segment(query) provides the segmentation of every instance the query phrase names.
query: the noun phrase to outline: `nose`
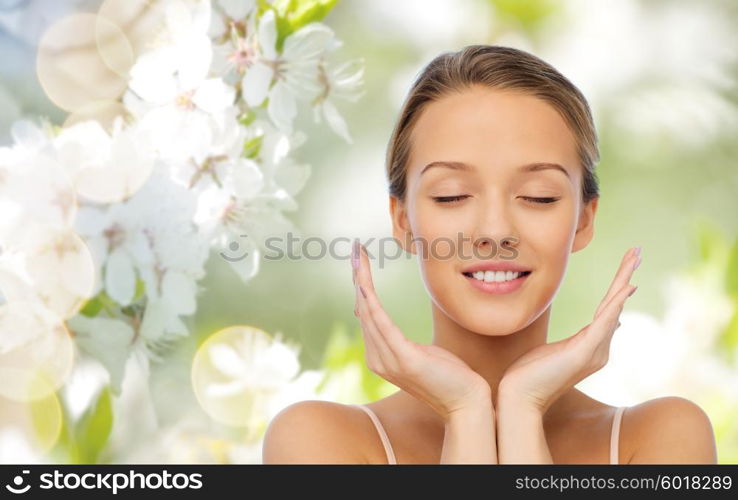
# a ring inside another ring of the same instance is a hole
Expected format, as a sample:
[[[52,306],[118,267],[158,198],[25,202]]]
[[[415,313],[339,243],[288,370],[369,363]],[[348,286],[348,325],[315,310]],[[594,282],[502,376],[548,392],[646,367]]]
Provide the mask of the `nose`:
[[[485,259],[510,257],[511,251],[515,252],[519,242],[519,236],[514,219],[511,214],[508,205],[502,196],[490,198],[486,203],[480,203],[473,238],[473,246],[476,254],[475,258]]]

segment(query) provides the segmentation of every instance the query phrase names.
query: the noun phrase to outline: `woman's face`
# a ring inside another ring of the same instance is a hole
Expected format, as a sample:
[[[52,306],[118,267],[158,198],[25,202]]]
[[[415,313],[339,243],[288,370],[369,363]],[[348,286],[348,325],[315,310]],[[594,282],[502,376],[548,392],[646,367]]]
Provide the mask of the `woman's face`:
[[[524,94],[475,86],[426,105],[413,130],[411,152],[408,163],[406,204],[391,203],[396,238],[404,242],[410,232],[414,242],[407,249],[418,255],[423,280],[437,307],[464,328],[485,335],[505,335],[522,329],[535,320],[550,304],[562,281],[570,253],[585,247],[592,237],[592,224],[597,202],[582,204],[581,197],[582,175],[574,136],[556,110],[543,100]],[[531,273],[508,284],[475,282],[478,277],[463,273],[471,266],[490,263],[521,266]],[[525,168],[533,164],[549,164],[543,167]]]

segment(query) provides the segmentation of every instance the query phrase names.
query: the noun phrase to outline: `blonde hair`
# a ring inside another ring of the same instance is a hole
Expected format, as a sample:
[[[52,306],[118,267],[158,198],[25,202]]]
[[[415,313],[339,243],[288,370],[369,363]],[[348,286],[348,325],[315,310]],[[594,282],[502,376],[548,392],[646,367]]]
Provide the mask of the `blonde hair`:
[[[470,45],[456,52],[446,52],[433,59],[421,72],[413,84],[404,103],[389,142],[386,160],[386,170],[389,186],[389,194],[405,202],[407,162],[410,152],[412,130],[422,110],[427,104],[453,92],[459,92],[477,84],[498,89],[510,89],[538,97],[553,106],[563,118],[576,138],[580,162],[583,169],[582,194],[583,201],[587,202],[599,196],[598,179],[594,168],[599,159],[598,140],[589,105],[580,90],[553,67],[541,59],[525,51],[508,47],[492,45]]]

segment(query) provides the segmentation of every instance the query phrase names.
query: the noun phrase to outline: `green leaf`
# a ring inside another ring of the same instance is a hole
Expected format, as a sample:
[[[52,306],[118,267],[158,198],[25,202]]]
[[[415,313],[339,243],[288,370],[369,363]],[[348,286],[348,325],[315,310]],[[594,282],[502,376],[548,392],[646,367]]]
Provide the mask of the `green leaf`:
[[[79,464],[79,452],[74,434],[74,428],[70,425],[71,419],[67,408],[62,404],[62,423],[59,437],[53,448],[49,452],[48,456],[52,463],[66,463]],[[63,399],[59,396],[59,401],[63,403]]]
[[[28,402],[28,408],[33,435],[38,445],[45,450],[51,447],[46,457],[55,458],[66,462],[65,449],[57,448],[57,444],[64,438],[64,424],[65,420],[64,409],[57,392],[53,392],[45,396]],[[54,451],[58,449],[60,453],[54,455]],[[44,383],[45,388],[48,385]]]
[[[258,157],[261,148],[263,136],[257,136],[247,140],[244,144],[243,155],[244,157],[253,159]]]
[[[296,9],[299,2],[298,0],[275,0],[272,5],[276,13],[280,16],[285,17]]]
[[[318,0],[320,1],[308,2],[303,2],[300,8],[295,11],[288,19],[292,32],[296,31],[307,24],[323,20],[334,7],[337,3],[337,0]]]
[[[104,309],[109,312],[115,311],[117,308],[117,304],[113,299],[108,296],[104,290],[103,290],[94,297],[87,301],[80,311],[82,315],[90,317],[98,316],[100,312]],[[136,293],[138,293],[138,282],[137,287]]]
[[[103,304],[101,300],[97,296],[86,301],[84,305],[79,312],[84,315],[89,317],[93,317],[98,315],[103,308]]]
[[[293,33],[311,22],[318,22],[325,18],[328,14],[337,4],[338,0],[275,0],[272,5],[259,2],[260,12],[269,9],[274,10],[276,18],[277,38],[276,49],[281,52],[285,39]]]
[[[79,459],[80,463],[92,464],[97,463],[100,454],[108,440],[112,429],[113,419],[111,397],[111,392],[107,386],[101,390],[92,406],[84,413],[75,427],[75,433],[79,451]]]
[[[257,116],[256,112],[252,110],[248,110],[239,116],[238,120],[241,125],[247,126],[254,122]]]
[[[738,237],[733,245],[728,257],[726,276],[726,290],[729,295],[738,298]]]
[[[141,278],[137,278],[135,291],[133,301],[131,302],[137,302],[141,299],[142,299],[145,293],[145,283]]]

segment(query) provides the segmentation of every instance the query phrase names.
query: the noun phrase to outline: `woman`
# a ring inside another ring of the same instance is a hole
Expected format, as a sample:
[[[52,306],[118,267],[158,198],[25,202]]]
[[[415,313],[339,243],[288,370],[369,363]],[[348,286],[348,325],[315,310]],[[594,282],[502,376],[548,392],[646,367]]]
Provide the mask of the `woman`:
[[[641,261],[640,248],[629,249],[591,322],[564,340],[546,343],[552,301],[563,279],[570,254],[586,247],[592,238],[599,193],[594,167],[599,159],[596,134],[589,106],[579,90],[549,64],[526,52],[501,46],[476,45],[438,56],[419,75],[407,97],[388,147],[387,166],[394,237],[405,250],[418,256],[423,280],[432,299],[433,341],[429,346],[408,340],[384,311],[372,284],[369,257],[362,245],[354,244],[353,267],[357,314],[363,331],[368,367],[401,390],[369,405],[346,405],[322,401],[305,401],[288,406],[272,421],[264,440],[263,463],[716,463],[716,449],[710,420],[701,408],[683,397],[661,397],[634,406],[617,408],[587,396],[573,386],[607,364],[610,342],[626,299],[637,289],[629,282]]]

